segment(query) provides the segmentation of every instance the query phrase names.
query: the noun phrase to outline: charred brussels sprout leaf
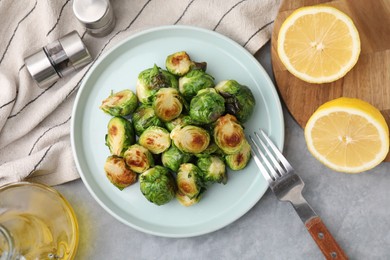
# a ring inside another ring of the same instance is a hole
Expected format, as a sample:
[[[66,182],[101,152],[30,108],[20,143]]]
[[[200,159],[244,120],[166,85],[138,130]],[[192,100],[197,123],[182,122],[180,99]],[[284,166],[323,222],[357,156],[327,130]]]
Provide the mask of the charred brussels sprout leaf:
[[[141,135],[138,140],[139,144],[146,148],[151,152],[154,154],[159,154],[163,152],[169,148],[171,144],[171,141],[169,132],[164,128],[156,126],[151,126],[145,130]]]
[[[180,95],[177,89],[171,88],[161,88],[156,94],[153,103],[154,112],[162,121],[167,122],[172,120],[178,117],[182,113],[184,99]]]
[[[207,88],[199,91],[195,97],[191,100],[190,104],[190,108],[189,115],[193,120],[202,124],[208,124],[213,122],[217,120],[225,111],[225,101],[223,97],[217,93],[214,88]]]
[[[148,169],[154,166],[154,160],[152,155],[149,150],[148,150],[142,146],[137,144],[134,144],[127,149],[124,154],[124,159],[126,163],[129,167],[132,170],[137,173],[142,173]]]
[[[180,92],[186,100],[190,100],[196,95],[199,90],[207,88],[211,88],[215,86],[214,79],[211,75],[208,74],[201,70],[192,70],[184,76],[179,79],[179,90]]]
[[[106,144],[109,148],[112,155],[122,156],[123,154],[129,146],[135,143],[135,135],[133,127],[130,121],[122,117],[113,117],[108,124],[108,131],[105,138]]]
[[[210,156],[208,157],[200,158],[197,162],[198,169],[199,168],[202,172],[202,177],[205,182],[210,183],[214,183],[214,182],[226,184],[227,180],[226,169],[224,161],[219,157],[217,156]]]
[[[177,52],[170,55],[166,58],[166,62],[165,63],[167,70],[174,75],[178,76],[182,76],[189,72],[191,68],[192,62],[189,56],[185,51],[180,51],[182,52]]]
[[[146,105],[141,105],[133,114],[132,120],[136,134],[139,136],[141,135],[143,131],[145,131],[148,127],[153,126],[158,126],[163,127],[164,123],[157,117],[152,106]]]
[[[256,102],[252,92],[248,87],[240,84],[234,80],[226,80],[228,81],[223,81],[217,84],[215,88],[219,94],[225,98],[226,112],[235,115],[238,120],[242,123],[246,122],[252,113]]]
[[[168,150],[163,153],[161,158],[162,162],[163,165],[168,168],[175,172],[177,172],[181,164],[189,162],[191,160],[192,156],[189,154],[181,152],[176,146],[172,145],[171,146]]]
[[[230,155],[225,156],[225,158],[227,166],[233,170],[240,170],[246,167],[251,157],[251,148],[248,142],[246,141],[245,141],[241,149],[238,153]]]
[[[116,93],[111,93],[111,95],[102,101],[102,103],[100,107],[100,109],[104,111],[104,112],[113,116],[126,116],[134,112],[134,111],[137,107],[138,103],[138,99],[136,95],[130,90],[126,89]]]
[[[162,205],[167,203],[172,200],[175,196],[176,190],[176,183],[172,175],[167,168],[158,165],[149,169],[140,175],[139,179],[140,181],[140,189],[142,193],[146,198],[148,200],[153,203],[157,205]]]
[[[205,186],[202,180],[201,175],[202,174],[200,170],[196,165],[190,163],[186,163],[181,165],[177,174],[176,180],[178,189],[179,191],[190,199],[193,199],[197,197],[202,193],[205,188]]]
[[[175,76],[165,70],[163,70],[156,65],[153,68],[147,69],[143,71],[139,74],[138,79],[136,85],[136,90],[137,96],[140,102],[144,104],[148,104],[152,102],[153,97],[158,90],[162,88],[178,88],[178,82]]]
[[[233,154],[238,153],[241,149],[246,139],[245,138],[244,130],[236,118],[233,115],[227,114],[218,119],[216,122],[213,133],[215,143],[216,143],[225,154]]]
[[[207,69],[207,63],[205,62],[196,62],[192,61],[190,70],[202,70],[204,73]]]
[[[115,185],[118,189],[122,190],[126,187],[136,182],[137,180],[137,174],[132,171],[132,170],[128,168],[123,158],[115,156],[109,156],[106,160],[104,167],[105,172],[107,177],[111,183]]]
[[[183,126],[179,126],[175,127],[170,134],[171,139],[176,147],[183,152],[195,154],[203,152],[208,146],[210,142],[210,136],[206,130],[200,127],[191,125]]]

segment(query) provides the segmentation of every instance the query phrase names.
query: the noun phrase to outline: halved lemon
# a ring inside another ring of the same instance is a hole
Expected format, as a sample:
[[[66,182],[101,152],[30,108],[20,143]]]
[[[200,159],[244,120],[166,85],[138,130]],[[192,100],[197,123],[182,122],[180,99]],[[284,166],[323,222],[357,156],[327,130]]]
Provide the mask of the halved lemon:
[[[291,73],[302,80],[312,83],[322,83],[334,81],[344,76],[357,62],[360,52],[360,41],[359,34],[352,20],[344,13],[335,8],[327,6],[311,6],[299,8],[295,11],[283,22],[278,35],[277,51],[280,59],[287,69]]]
[[[304,133],[308,149],[312,154],[316,158],[326,166],[336,171],[351,173],[359,173],[371,169],[384,160],[389,150],[389,128],[383,116],[379,110],[370,104],[362,100],[354,98],[341,97],[330,101],[322,105],[315,111],[306,124]]]

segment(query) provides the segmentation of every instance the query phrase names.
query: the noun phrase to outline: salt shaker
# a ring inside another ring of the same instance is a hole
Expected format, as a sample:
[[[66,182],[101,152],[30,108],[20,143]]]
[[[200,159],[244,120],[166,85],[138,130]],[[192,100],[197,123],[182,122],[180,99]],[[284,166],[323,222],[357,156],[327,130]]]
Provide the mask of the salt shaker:
[[[72,31],[59,39],[52,42],[45,46],[40,50],[24,59],[27,69],[39,87],[43,88],[49,86],[61,78],[83,67],[92,61],[92,57],[81,39],[79,35],[76,31]]]
[[[89,34],[96,37],[102,37],[108,35],[112,31],[115,26],[115,19],[112,7],[109,0],[73,0],[73,11],[76,17],[79,21],[86,29]]]

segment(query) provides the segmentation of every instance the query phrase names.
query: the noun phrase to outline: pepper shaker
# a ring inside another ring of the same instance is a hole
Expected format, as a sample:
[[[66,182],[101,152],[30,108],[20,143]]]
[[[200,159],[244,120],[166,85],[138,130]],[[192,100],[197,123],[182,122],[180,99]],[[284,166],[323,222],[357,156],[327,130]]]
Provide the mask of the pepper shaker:
[[[72,31],[61,38],[45,46],[40,50],[24,59],[26,67],[29,72],[39,87],[43,88],[49,86],[61,78],[73,72],[91,62],[92,58],[88,50],[81,39],[79,35],[76,31]]]
[[[89,34],[96,37],[102,37],[108,35],[112,31],[115,26],[115,19],[112,7],[109,0],[73,0],[73,11],[76,17],[79,21],[86,29]]]

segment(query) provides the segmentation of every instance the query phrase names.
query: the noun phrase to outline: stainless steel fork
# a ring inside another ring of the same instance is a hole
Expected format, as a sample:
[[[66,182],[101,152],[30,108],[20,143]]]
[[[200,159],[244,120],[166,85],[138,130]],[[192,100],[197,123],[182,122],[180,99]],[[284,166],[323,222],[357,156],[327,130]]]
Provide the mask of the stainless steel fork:
[[[302,195],[302,191],[304,183],[294,170],[290,164],[278,149],[264,132],[260,128],[260,134],[254,131],[254,136],[249,136],[251,143],[252,155],[262,174],[269,184],[270,188],[279,200],[283,201],[287,201],[291,203],[307,229],[310,234],[322,252],[326,259],[349,259],[328,230],[318,215],[314,211]]]

